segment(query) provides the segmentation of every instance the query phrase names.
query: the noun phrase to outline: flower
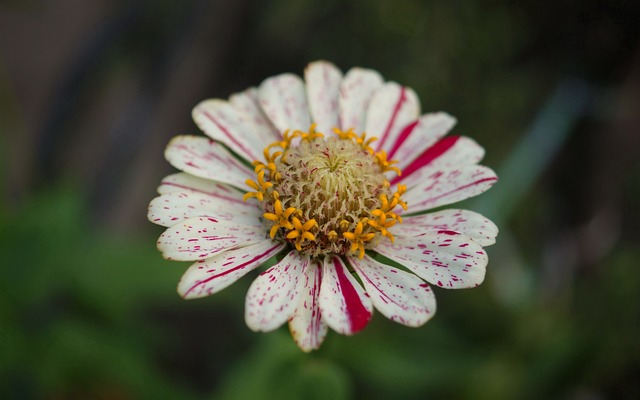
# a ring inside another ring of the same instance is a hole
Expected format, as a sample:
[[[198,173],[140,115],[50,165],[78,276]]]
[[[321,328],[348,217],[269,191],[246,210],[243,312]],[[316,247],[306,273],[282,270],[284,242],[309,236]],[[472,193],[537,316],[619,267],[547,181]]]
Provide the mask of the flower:
[[[455,119],[444,112],[421,114],[416,92],[394,82],[385,82],[377,71],[353,67],[344,75],[330,62],[317,61],[305,68],[304,79],[288,73],[266,79],[260,86],[233,95],[227,100],[204,100],[193,109],[193,119],[208,136],[178,136],[169,143],[165,153],[166,159],[182,172],[165,177],[158,189],[160,196],[151,201],[148,214],[150,221],[168,228],[158,239],[158,248],[166,259],[194,262],[179,281],[178,292],[185,300],[207,296],[222,290],[275,256],[278,261],[254,280],[246,296],[245,320],[253,331],[272,331],[287,322],[295,342],[305,351],[319,348],[330,328],[347,336],[362,330],[371,319],[374,307],[385,317],[410,327],[421,326],[435,314],[436,302],[429,284],[452,289],[475,287],[483,281],[488,260],[482,246],[494,244],[498,229],[491,221],[470,210],[439,208],[485,192],[498,180],[493,170],[478,164],[484,154],[483,148],[467,136],[443,136],[455,125]]]

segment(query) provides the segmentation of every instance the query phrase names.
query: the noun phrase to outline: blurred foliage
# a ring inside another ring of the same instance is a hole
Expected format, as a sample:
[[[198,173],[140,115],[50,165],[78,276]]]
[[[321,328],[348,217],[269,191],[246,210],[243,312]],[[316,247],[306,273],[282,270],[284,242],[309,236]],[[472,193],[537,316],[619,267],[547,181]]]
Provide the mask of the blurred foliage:
[[[0,202],[0,398],[5,399],[346,399],[353,398],[540,399],[640,399],[640,281],[638,236],[640,189],[640,167],[624,159],[638,158],[633,146],[634,120],[618,121],[617,106],[635,115],[639,108],[632,76],[640,32],[638,3],[621,0],[544,2],[468,1],[457,3],[411,0],[246,1],[231,2],[105,2],[104,18],[87,29],[58,66],[38,57],[43,66],[0,64],[0,184],[7,190]],[[376,315],[368,329],[351,338],[331,332],[321,350],[306,355],[297,349],[285,327],[271,334],[253,334],[242,322],[244,295],[256,271],[214,297],[186,303],[175,292],[175,285],[187,265],[162,260],[153,243],[161,229],[145,222],[145,207],[157,182],[169,169],[160,156],[167,137],[197,130],[189,120],[190,107],[205,96],[222,97],[284,71],[300,73],[308,61],[325,58],[345,69],[355,65],[370,67],[417,90],[425,111],[446,110],[461,120],[453,132],[471,136],[488,150],[486,164],[496,168],[504,180],[484,197],[463,204],[501,222],[498,243],[489,249],[490,263],[485,284],[471,291],[436,290],[439,312],[424,328],[408,329]],[[41,10],[53,10],[50,2],[12,2],[0,11],[25,16],[16,27],[37,19]],[[29,85],[54,66],[52,92],[42,95]],[[45,104],[39,115],[22,115],[30,107],[27,92]],[[17,51],[25,47],[16,35],[1,37]],[[619,124],[633,135],[620,134]]]

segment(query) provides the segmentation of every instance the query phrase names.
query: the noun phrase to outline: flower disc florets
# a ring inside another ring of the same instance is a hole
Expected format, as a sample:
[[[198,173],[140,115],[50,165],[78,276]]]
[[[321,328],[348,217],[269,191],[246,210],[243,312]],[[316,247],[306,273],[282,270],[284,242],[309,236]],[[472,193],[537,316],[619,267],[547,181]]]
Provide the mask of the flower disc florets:
[[[374,245],[383,235],[394,241],[387,229],[402,220],[391,211],[399,204],[406,209],[406,205],[400,198],[405,189],[401,184],[394,193],[385,175],[387,171],[401,172],[387,158],[383,151],[375,153],[369,145],[375,138],[367,139],[364,134],[358,136],[350,130],[345,132],[335,129],[335,136],[327,138],[312,125],[309,132],[296,131],[284,134],[284,140],[273,143],[264,150],[265,162],[255,161],[257,182],[248,179],[247,184],[256,191],[247,193],[244,198],[255,197],[262,202],[265,220],[272,238],[278,235],[292,243],[299,252],[313,256],[354,252],[363,258],[365,249]]]

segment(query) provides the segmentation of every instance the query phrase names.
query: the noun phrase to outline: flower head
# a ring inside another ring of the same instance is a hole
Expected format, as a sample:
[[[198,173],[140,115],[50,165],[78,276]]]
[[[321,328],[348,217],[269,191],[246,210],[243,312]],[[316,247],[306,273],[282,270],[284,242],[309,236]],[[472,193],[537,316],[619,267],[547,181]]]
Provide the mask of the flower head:
[[[452,289],[474,287],[483,281],[488,258],[482,247],[494,243],[498,228],[491,222],[473,211],[439,208],[479,194],[491,187],[498,179],[492,170],[479,164],[485,150],[466,136],[443,136],[453,127],[456,119],[443,112],[421,114],[417,95],[409,88],[385,80],[375,71],[354,67],[344,75],[331,63],[320,61],[309,64],[302,79],[290,73],[268,78],[259,86],[231,96],[228,100],[206,100],[193,109],[194,122],[210,137],[178,136],[169,143],[165,155],[168,161],[182,172],[165,177],[158,190],[160,194],[149,206],[149,220],[167,228],[157,243],[165,258],[193,262],[178,284],[178,292],[186,299],[203,297],[220,291],[275,256],[278,261],[254,280],[247,294],[245,320],[254,331],[270,331],[287,322],[296,343],[305,351],[319,348],[330,328],[347,336],[362,330],[371,319],[374,306],[383,316],[408,326],[421,326],[435,314],[436,302],[429,284]],[[387,259],[402,267],[389,266]]]

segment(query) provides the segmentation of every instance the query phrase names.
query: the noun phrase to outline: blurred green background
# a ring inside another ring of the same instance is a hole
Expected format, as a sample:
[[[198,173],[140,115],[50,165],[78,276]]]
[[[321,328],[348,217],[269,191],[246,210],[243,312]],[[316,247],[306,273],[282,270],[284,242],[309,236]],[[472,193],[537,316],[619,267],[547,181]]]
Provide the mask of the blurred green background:
[[[0,396],[4,399],[537,399],[640,399],[640,141],[640,2],[633,0],[489,1],[241,0],[229,1],[7,0],[0,2]],[[490,262],[485,283],[474,291],[436,290],[439,311],[433,320],[419,329],[404,328],[377,315],[366,330],[351,338],[331,332],[321,350],[307,355],[298,350],[285,327],[271,334],[253,334],[243,323],[243,305],[251,275],[214,297],[195,301],[181,301],[174,289],[188,263],[165,262],[154,247],[161,228],[146,222],[146,208],[161,178],[172,171],[161,152],[173,135],[198,132],[190,117],[191,108],[203,98],[227,96],[283,71],[301,73],[307,62],[318,59],[331,60],[344,70],[357,65],[379,70],[385,77],[415,88],[425,111],[445,110],[459,118],[454,133],[471,136],[487,149],[485,164],[497,170],[501,180],[490,192],[463,204],[492,218],[502,229],[497,244],[489,248]]]

